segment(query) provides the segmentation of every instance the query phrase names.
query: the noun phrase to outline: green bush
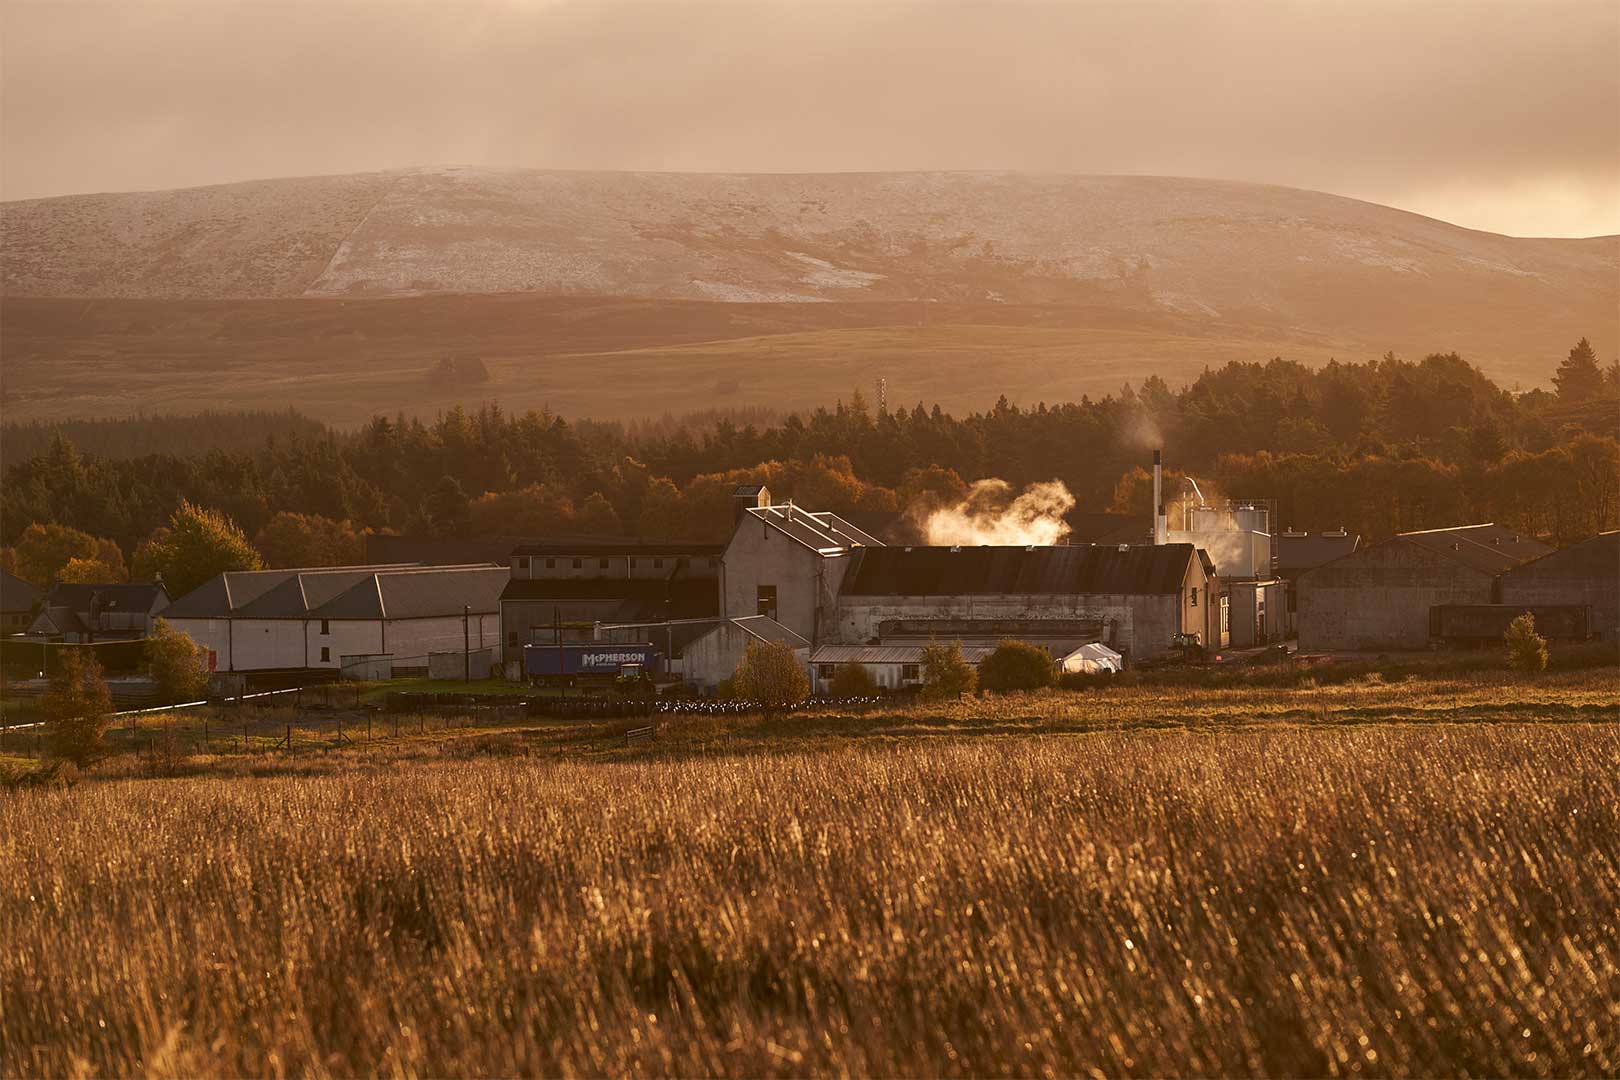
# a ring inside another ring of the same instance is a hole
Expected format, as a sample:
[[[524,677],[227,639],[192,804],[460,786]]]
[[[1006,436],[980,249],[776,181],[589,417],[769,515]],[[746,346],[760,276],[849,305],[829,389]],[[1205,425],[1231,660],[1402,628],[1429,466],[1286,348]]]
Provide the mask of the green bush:
[[[966,661],[959,641],[946,644],[931,644],[924,647],[922,654],[922,667],[923,683],[921,695],[925,700],[941,700],[956,699],[976,691],[978,680],[974,667]]]
[[[1512,621],[1505,635],[1507,651],[1507,662],[1510,669],[1526,674],[1538,674],[1546,669],[1549,657],[1545,638],[1536,632],[1533,614],[1526,612]]]
[[[878,693],[880,689],[875,679],[865,665],[858,663],[847,663],[838,665],[828,690],[835,697],[853,697],[870,696]]]
[[[979,663],[978,684],[984,689],[999,692],[1040,689],[1054,685],[1057,680],[1057,669],[1048,652],[1039,646],[1026,642],[1011,640],[1005,640]]]
[[[157,618],[144,646],[148,670],[158,687],[160,701],[164,704],[174,704],[198,700],[206,693],[208,679],[206,651],[189,636],[171,627],[165,619]]]

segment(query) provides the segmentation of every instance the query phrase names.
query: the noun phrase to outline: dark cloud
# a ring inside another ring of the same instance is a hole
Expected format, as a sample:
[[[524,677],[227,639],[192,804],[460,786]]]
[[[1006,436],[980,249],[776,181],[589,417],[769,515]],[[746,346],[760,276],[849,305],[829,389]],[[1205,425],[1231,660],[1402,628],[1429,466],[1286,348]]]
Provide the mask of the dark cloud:
[[[6,198],[449,163],[614,169],[806,171],[958,168],[1194,175],[1270,181],[1375,199],[1483,228],[1556,234],[1620,231],[1620,4],[1601,2],[1348,2],[936,3],[323,3],[298,1],[189,4],[10,2],[4,7],[0,180]]]

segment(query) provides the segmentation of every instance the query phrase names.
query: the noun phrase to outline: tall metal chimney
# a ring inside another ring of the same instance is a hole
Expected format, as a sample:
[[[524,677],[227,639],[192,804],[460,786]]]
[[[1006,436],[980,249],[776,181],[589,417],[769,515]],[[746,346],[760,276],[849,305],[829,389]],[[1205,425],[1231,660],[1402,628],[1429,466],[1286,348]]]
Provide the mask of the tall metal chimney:
[[[1162,449],[1155,449],[1153,455],[1153,545],[1164,545],[1167,541],[1167,520],[1162,491]]]

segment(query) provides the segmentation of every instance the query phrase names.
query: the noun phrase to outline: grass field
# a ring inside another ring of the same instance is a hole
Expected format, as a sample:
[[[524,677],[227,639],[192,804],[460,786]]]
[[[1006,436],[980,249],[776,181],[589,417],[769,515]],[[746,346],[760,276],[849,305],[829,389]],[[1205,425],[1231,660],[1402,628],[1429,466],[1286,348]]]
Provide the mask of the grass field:
[[[848,716],[668,720],[654,743],[625,747],[608,726],[518,721],[480,732],[453,723],[363,746],[294,755],[197,755],[182,779],[143,779],[117,758],[71,789],[0,792],[0,1074],[931,1074],[1614,1075],[1620,1059],[1620,682],[1609,668],[1525,683],[1496,674],[1261,691],[1134,687]]]

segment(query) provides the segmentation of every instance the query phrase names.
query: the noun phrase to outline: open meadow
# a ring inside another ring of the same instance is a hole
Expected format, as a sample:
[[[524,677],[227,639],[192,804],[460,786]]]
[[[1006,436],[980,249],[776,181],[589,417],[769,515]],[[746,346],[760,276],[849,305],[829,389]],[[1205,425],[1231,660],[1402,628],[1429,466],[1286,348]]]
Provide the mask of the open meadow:
[[[178,777],[151,779],[130,755],[108,761],[74,786],[0,792],[0,1074],[925,1074],[1614,1075],[1620,1058],[1620,684],[1608,668],[1523,683],[1498,675],[1263,691],[1146,688],[994,699],[906,714],[803,718],[666,718],[655,742],[626,747],[613,726],[535,720],[482,729],[440,720],[374,743],[288,755],[228,751],[182,757]]]

